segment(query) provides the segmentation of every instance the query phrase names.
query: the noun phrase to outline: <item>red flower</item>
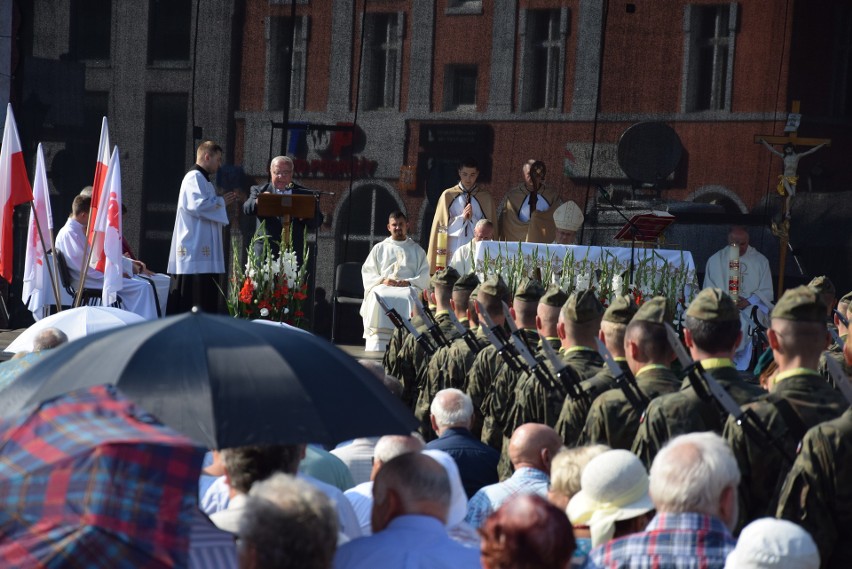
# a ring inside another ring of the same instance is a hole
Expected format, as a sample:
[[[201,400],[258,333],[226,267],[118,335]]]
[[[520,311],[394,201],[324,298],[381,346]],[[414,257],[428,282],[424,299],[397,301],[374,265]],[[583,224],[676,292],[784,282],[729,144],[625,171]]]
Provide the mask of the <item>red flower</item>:
[[[254,290],[254,288],[250,279],[246,278],[244,282],[243,286],[239,294],[239,300],[245,304],[249,304],[252,302],[252,298]]]
[[[299,310],[296,310],[294,314],[295,318],[301,318],[305,316],[304,312]]]
[[[301,292],[298,292],[294,293],[293,298],[296,300],[301,301],[306,300],[307,296],[305,293]]]

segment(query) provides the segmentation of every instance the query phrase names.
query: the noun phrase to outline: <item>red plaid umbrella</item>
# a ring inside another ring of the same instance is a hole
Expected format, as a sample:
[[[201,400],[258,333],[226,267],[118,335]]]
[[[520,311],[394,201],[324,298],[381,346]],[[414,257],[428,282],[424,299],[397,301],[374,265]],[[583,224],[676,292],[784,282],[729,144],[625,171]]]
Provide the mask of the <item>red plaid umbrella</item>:
[[[0,557],[4,568],[161,568],[186,566],[191,521],[203,451],[188,439],[147,417],[108,385],[74,392],[41,404],[35,411],[0,423]]]

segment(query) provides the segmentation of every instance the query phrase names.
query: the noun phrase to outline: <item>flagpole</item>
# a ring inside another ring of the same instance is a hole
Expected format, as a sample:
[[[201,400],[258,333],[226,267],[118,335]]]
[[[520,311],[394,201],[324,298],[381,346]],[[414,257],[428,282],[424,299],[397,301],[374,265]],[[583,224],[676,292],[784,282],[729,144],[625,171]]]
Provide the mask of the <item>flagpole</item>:
[[[55,245],[51,246],[51,262],[54,271],[52,275],[52,279],[55,284],[56,290],[59,290],[60,286],[59,278],[59,270],[58,263],[55,250]],[[50,241],[53,244],[55,243],[55,236],[53,233],[53,229],[49,228]],[[61,303],[60,299],[57,304],[57,312],[60,312],[62,310]]]
[[[73,306],[75,308],[79,306],[82,298],[82,295],[88,268],[94,248],[93,247],[89,247],[88,232],[87,233],[84,248],[87,253],[84,257],[84,263],[81,269],[80,278]]]
[[[29,202],[33,212],[33,217],[36,223],[36,227],[43,250],[46,256],[47,248],[43,236],[42,228],[40,224],[38,212],[36,210],[34,200]],[[54,272],[51,268],[49,263],[46,264],[50,278],[56,302],[57,312],[61,312],[61,302],[60,295],[56,281],[54,279]]]

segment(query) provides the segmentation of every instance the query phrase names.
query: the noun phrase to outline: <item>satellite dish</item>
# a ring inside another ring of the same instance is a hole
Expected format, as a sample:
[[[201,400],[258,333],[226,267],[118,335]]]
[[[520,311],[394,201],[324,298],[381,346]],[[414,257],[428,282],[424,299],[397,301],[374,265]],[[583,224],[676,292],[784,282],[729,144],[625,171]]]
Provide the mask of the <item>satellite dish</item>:
[[[683,148],[681,142],[676,132],[667,124],[660,122],[641,122],[631,126],[622,133],[617,146],[617,158],[619,166],[630,179],[643,183],[656,185],[673,173],[682,158]]]

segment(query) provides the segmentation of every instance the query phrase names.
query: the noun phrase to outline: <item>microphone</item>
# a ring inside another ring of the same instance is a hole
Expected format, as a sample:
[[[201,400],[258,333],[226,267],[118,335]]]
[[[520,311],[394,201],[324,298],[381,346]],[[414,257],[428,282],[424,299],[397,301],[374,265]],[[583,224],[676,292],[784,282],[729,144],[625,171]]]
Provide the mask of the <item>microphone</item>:
[[[599,184],[597,188],[599,192],[607,201],[611,203],[612,202],[610,194],[609,194],[603,186]]]

